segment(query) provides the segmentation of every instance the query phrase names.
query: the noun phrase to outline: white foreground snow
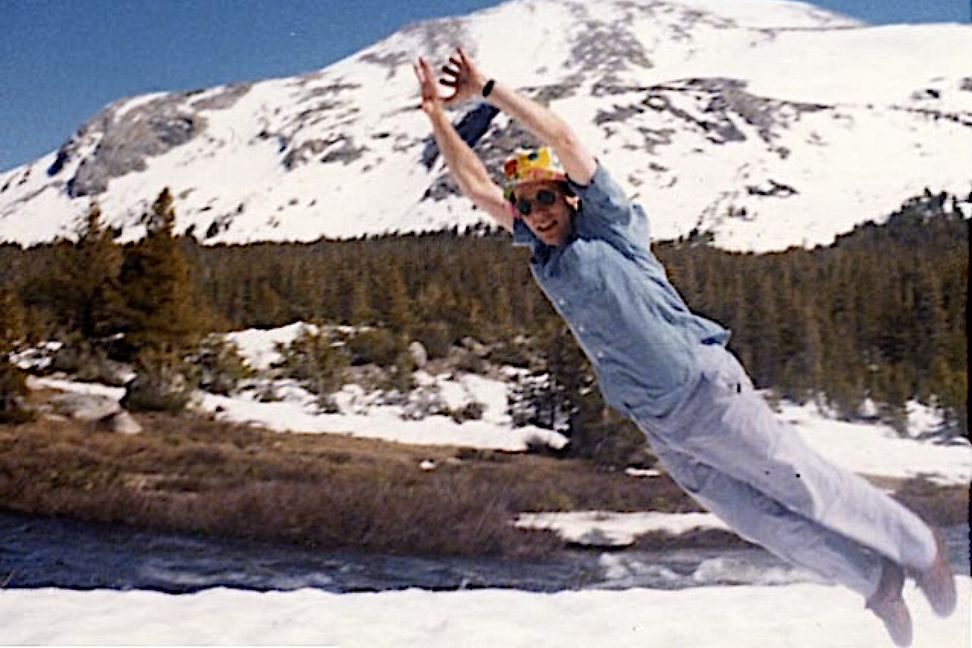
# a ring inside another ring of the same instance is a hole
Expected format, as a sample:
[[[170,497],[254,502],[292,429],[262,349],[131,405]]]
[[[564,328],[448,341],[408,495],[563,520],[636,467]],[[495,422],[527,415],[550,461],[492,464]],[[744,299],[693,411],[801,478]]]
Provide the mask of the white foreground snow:
[[[218,588],[184,596],[143,591],[74,591],[50,589],[0,591],[0,621],[4,644],[142,645],[151,644],[319,645],[346,648],[574,648],[881,648],[891,645],[879,621],[863,608],[862,599],[844,588],[814,584],[800,584],[781,587],[746,586],[710,587],[668,591],[642,589],[567,591],[549,594],[509,590],[483,590],[444,592],[410,590],[378,593],[332,594],[317,590],[260,593]],[[909,584],[905,592],[915,623],[915,648],[967,648],[970,644],[970,578],[959,579],[959,609],[945,621],[934,616],[920,594]]]

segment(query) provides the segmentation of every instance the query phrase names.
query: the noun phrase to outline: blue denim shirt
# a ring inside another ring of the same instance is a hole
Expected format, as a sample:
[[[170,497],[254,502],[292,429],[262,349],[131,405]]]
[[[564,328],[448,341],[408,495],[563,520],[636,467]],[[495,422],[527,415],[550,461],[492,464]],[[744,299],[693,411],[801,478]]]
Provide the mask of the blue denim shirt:
[[[519,217],[514,220],[513,244],[532,247],[531,270],[534,278],[568,325],[592,364],[606,403],[628,416],[634,410],[662,417],[677,405],[685,389],[697,381],[696,347],[701,343],[726,345],[730,332],[711,321],[691,313],[668,279],[662,264],[651,254],[648,220],[640,205],[632,204],[599,162],[593,179],[586,187],[569,182],[581,201],[572,234],[564,244],[554,247],[542,243]]]

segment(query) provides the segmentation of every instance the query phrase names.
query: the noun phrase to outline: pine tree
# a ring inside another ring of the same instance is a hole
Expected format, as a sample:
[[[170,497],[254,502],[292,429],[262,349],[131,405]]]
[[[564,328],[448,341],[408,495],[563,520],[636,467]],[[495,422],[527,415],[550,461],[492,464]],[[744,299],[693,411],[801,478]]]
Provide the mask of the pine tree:
[[[151,349],[161,352],[173,352],[182,350],[198,336],[201,326],[201,319],[194,303],[189,268],[174,233],[175,215],[170,190],[166,187],[158,196],[147,219],[147,234],[144,240],[126,250],[120,276],[125,305],[127,339],[136,351]]]
[[[938,358],[943,357],[947,330],[947,314],[944,308],[938,282],[934,279],[934,274],[927,263],[917,265],[916,281],[913,286],[913,300],[915,305],[914,318],[915,323],[913,339],[911,345],[911,365],[918,370],[927,383],[932,375],[932,369]]]
[[[414,319],[413,309],[402,274],[397,265],[392,265],[388,270],[385,285],[385,296],[383,302],[383,318],[392,331],[399,332],[410,331],[414,324]]]
[[[0,286],[0,424],[17,423],[30,420],[33,415],[26,409],[25,404],[28,393],[25,374],[8,361],[8,353],[13,350],[24,334],[23,324],[24,320],[22,307],[18,297],[9,286]]]
[[[361,325],[370,324],[374,322],[375,313],[372,307],[369,286],[370,282],[367,275],[362,275],[352,282],[348,304],[348,323],[354,325]]]
[[[78,230],[78,240],[72,252],[63,256],[58,275],[63,282],[62,293],[65,305],[69,310],[68,316],[73,330],[78,331],[83,339],[88,340],[109,335],[118,331],[122,324],[124,305],[120,290],[119,275],[121,269],[122,253],[107,228],[103,227],[100,208],[96,202],[92,202],[85,221]]]
[[[6,354],[13,350],[25,335],[25,316],[23,307],[17,294],[11,287],[4,285],[0,287],[0,363],[4,360]]]
[[[268,278],[262,278],[257,281],[253,290],[253,300],[256,313],[251,319],[256,327],[269,328],[284,325],[290,321],[287,311],[287,306],[272,286]]]
[[[493,298],[494,305],[488,319],[492,322],[493,333],[492,337],[496,340],[506,340],[513,334],[514,328],[514,323],[513,312],[511,304],[510,292],[507,286],[503,284],[498,284],[493,294]]]

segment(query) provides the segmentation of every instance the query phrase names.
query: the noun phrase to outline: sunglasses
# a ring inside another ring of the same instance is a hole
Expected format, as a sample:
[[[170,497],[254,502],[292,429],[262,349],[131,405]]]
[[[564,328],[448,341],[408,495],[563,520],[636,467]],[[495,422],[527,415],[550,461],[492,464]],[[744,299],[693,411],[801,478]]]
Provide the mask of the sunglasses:
[[[515,205],[518,212],[524,216],[529,216],[533,210],[533,202],[548,206],[552,205],[556,202],[557,194],[553,190],[547,189],[541,189],[536,194],[533,200],[523,198],[515,199]]]

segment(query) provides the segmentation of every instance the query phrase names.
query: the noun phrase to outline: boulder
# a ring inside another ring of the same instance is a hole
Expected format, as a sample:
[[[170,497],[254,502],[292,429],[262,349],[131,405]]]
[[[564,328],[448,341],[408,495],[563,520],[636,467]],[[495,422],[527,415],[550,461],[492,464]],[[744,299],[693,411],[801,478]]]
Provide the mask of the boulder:
[[[428,361],[428,353],[425,346],[420,341],[413,341],[408,346],[408,352],[412,359],[414,365],[416,369],[420,369],[424,368]]]
[[[120,410],[98,420],[97,425],[100,429],[119,434],[132,435],[141,433],[143,428],[128,411]]]
[[[71,393],[62,393],[52,397],[49,402],[56,414],[82,421],[98,421],[113,415],[123,410],[117,399],[102,395]]]

